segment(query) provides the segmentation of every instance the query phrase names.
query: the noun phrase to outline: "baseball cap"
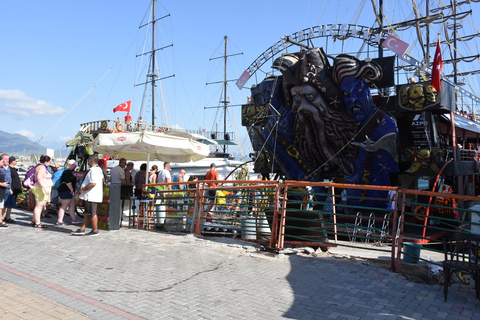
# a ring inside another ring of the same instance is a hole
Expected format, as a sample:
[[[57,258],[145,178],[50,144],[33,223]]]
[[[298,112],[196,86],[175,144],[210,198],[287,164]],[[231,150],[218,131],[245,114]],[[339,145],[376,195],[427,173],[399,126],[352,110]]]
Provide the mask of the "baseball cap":
[[[9,158],[9,163],[13,163],[11,162],[16,161],[16,158],[12,156],[10,157]]]
[[[216,167],[215,163],[211,163],[211,167]]]
[[[67,161],[67,163],[69,166],[73,164],[76,166],[78,166],[78,164],[75,160],[71,159]]]

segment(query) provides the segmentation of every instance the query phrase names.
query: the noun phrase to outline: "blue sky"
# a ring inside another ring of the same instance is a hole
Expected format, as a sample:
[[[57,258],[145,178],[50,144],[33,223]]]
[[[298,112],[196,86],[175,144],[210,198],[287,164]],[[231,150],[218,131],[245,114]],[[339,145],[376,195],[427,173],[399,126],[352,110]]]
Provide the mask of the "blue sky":
[[[35,141],[44,136],[40,143],[46,146],[73,138],[78,130],[80,123],[118,117],[112,110],[117,105],[133,98],[131,117],[138,118],[141,89],[134,87],[140,63],[135,56],[141,52],[144,30],[138,30],[150,4],[150,0],[122,0],[110,1],[94,0],[72,1],[58,0],[36,1],[32,0],[18,1],[3,1],[0,13],[0,40],[3,45],[0,54],[0,111],[2,115],[2,131],[22,134]],[[229,58],[229,79],[237,78],[260,54],[286,34],[290,34],[308,27],[331,23],[355,23],[368,26],[374,25],[370,1],[360,0],[322,1],[318,0],[276,1],[222,1],[162,1],[157,14],[170,13],[170,17],[160,22],[165,29],[165,39],[173,43],[173,49],[166,49],[161,53],[163,77],[175,73],[175,78],[165,79],[162,83],[166,102],[169,125],[190,129],[215,130],[215,122],[221,130],[223,126],[221,115],[205,107],[218,105],[221,89],[219,85],[205,86],[207,82],[222,81],[222,67],[217,60],[208,61],[223,54],[223,36],[229,37],[229,54],[243,52],[243,55]],[[234,107],[234,115],[229,114],[227,131],[235,131],[235,123],[239,131],[238,142],[244,142],[248,152],[245,128],[241,127],[240,107]],[[413,18],[406,10],[411,9],[410,2],[386,1],[386,11]],[[232,81],[228,86],[232,104],[244,104],[249,93],[248,89],[238,90]],[[412,44],[416,41],[413,35],[402,39]],[[259,72],[257,80],[261,81],[264,75]],[[480,9],[480,4],[474,4],[473,9]],[[150,114],[144,114],[144,119],[149,120]],[[254,76],[246,87],[255,82]],[[156,125],[163,121],[157,117]],[[475,43],[473,51],[479,51]],[[143,77],[136,82],[144,82]]]

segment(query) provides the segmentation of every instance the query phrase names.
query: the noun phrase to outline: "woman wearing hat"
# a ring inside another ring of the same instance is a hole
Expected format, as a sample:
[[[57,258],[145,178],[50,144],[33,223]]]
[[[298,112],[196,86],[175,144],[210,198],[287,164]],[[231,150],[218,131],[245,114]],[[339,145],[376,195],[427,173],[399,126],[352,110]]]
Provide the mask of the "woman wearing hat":
[[[74,175],[73,172],[77,166],[77,162],[73,159],[67,160],[67,167],[64,171],[61,177],[61,183],[58,189],[59,198],[61,199],[61,206],[58,212],[58,219],[56,223],[58,225],[64,225],[63,218],[67,209],[72,220],[72,224],[78,224],[83,222],[76,214],[75,209],[75,190],[77,179]]]

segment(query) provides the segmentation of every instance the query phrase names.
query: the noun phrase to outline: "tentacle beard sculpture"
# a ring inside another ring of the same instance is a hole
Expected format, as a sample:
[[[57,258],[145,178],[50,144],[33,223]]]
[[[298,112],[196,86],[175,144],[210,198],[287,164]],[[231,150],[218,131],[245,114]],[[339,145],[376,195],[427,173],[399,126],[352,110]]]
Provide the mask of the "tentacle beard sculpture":
[[[336,84],[340,86],[347,112],[359,123],[359,131],[353,144],[358,147],[357,152],[353,160],[354,166],[354,174],[345,174],[345,182],[353,184],[386,185],[390,185],[389,173],[398,172],[397,145],[398,130],[394,119],[381,109],[376,108],[372,100],[369,83],[382,78],[382,71],[380,66],[372,61],[365,62],[344,54],[336,56],[333,67],[333,77]],[[368,191],[356,189],[347,189],[347,195],[356,197],[349,199],[349,204],[382,207],[386,207],[387,203],[386,199],[387,193],[383,191]]]
[[[275,60],[273,67],[281,71],[283,75],[284,106],[290,106],[295,116],[294,123],[295,145],[300,152],[306,155],[313,167],[317,168],[327,165],[345,174],[350,175],[354,173],[354,166],[351,160],[345,155],[355,153],[355,146],[348,143],[355,137],[357,129],[357,122],[346,111],[339,87],[333,82],[330,65],[325,54],[321,48],[316,48],[311,50],[285,55]]]

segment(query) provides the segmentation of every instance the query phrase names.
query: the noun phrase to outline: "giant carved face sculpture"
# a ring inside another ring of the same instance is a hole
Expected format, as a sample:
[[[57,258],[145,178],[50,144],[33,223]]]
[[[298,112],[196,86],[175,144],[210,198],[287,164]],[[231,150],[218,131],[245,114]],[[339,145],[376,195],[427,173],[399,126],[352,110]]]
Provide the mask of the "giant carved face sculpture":
[[[339,86],[332,80],[331,69],[326,55],[320,47],[294,54],[287,54],[275,60],[273,67],[281,71],[283,75],[283,82],[285,97],[285,105],[290,106],[294,115],[293,131],[294,135],[294,144],[300,153],[304,154],[313,168],[322,168],[322,172],[327,166],[350,175],[354,171],[353,164],[345,155],[355,153],[355,147],[349,143],[355,135],[358,122],[353,119],[346,113]]]
[[[362,122],[369,119],[371,115],[374,111],[375,107],[372,100],[369,85],[362,79],[357,79],[348,77],[343,79],[341,83],[340,88],[344,96],[344,102],[346,106],[348,113],[356,120]]]
[[[296,133],[295,138],[295,144],[316,166],[320,166],[329,162],[338,169],[345,172],[351,173],[353,169],[352,165],[345,157],[339,157],[338,152],[344,147],[346,142],[352,137],[355,132],[355,126],[354,122],[330,105],[318,89],[309,84],[301,84],[291,88],[292,101],[292,107],[295,113],[294,132]]]

